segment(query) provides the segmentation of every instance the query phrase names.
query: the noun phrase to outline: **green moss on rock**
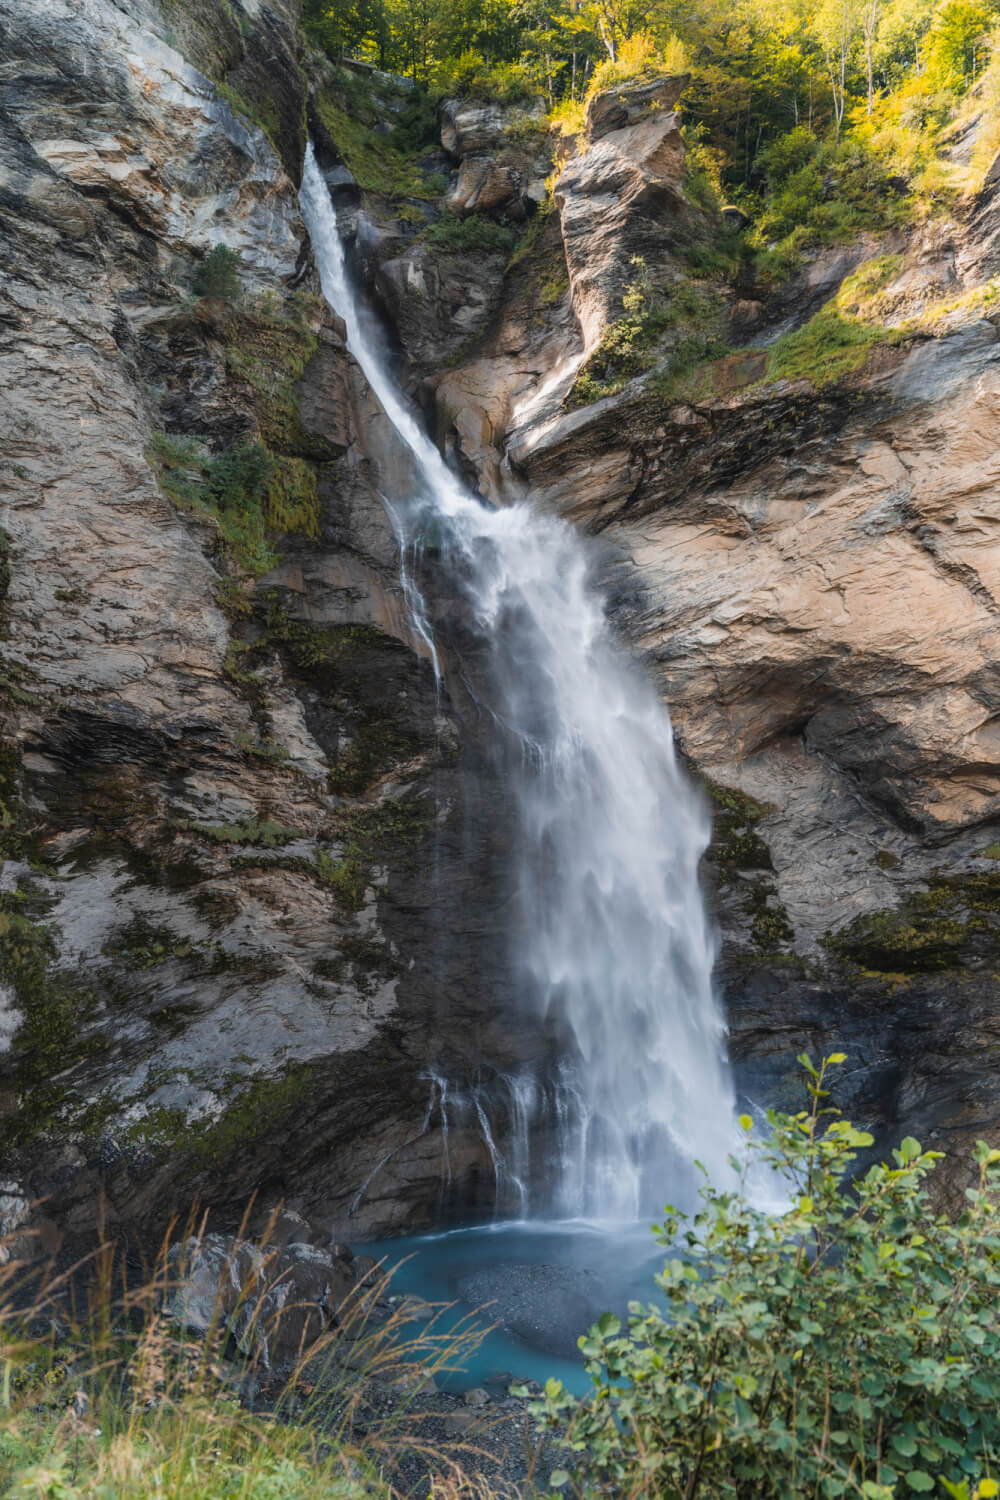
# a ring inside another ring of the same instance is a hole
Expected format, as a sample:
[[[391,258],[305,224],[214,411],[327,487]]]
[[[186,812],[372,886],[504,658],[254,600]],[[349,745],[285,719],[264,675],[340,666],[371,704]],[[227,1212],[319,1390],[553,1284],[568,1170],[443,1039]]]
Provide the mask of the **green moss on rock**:
[[[297,830],[268,821],[255,819],[245,823],[223,824],[209,824],[186,819],[178,822],[175,826],[185,831],[196,833],[218,844],[248,845],[265,848],[278,848],[303,835]]]
[[[83,1036],[85,1023],[94,1009],[95,997],[72,973],[55,969],[58,952],[55,930],[41,919],[38,897],[18,889],[0,896],[0,979],[13,991],[22,1019],[5,1066],[19,1100],[16,1116],[5,1122],[0,1154],[25,1143],[60,1117],[72,1092],[63,1079],[73,1064],[103,1044],[100,1038]]]
[[[271,570],[281,561],[272,542],[290,534],[315,537],[319,531],[319,502],[315,471],[304,460],[276,455],[262,443],[241,443],[214,457],[196,438],[157,434],[147,455],[161,488],[177,506],[217,525],[223,546],[239,567],[258,577]]]
[[[945,972],[962,968],[971,956],[988,957],[1000,952],[1000,875],[988,874],[943,878],[925,890],[911,895],[896,909],[864,914],[839,932],[827,934],[823,943],[834,956],[867,972],[898,975]]]
[[[774,871],[768,845],[754,827],[766,814],[768,809],[738,789],[725,787],[702,776],[702,782],[715,807],[712,840],[707,857],[717,870],[723,884],[731,883],[741,871]]]

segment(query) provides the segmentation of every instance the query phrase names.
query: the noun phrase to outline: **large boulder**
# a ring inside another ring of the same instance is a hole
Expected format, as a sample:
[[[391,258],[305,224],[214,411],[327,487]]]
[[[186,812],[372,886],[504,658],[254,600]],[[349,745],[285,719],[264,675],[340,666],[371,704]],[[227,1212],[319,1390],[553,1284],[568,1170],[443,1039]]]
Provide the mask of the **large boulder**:
[[[266,1369],[277,1369],[294,1364],[328,1327],[350,1334],[365,1317],[354,1262],[303,1241],[265,1247],[218,1233],[190,1238],[171,1247],[167,1255],[165,1305],[168,1316],[188,1330],[202,1335],[225,1329],[242,1353]]]
[[[419,367],[434,368],[450,361],[487,327],[496,310],[502,291],[504,254],[487,252],[441,253],[426,245],[417,245],[380,266],[376,283],[409,358]]]
[[[473,99],[453,98],[442,101],[439,113],[441,143],[445,150],[456,159],[470,154],[494,151],[503,143],[513,126],[519,122],[541,120],[544,114],[544,104],[540,99],[528,105],[506,106]]]
[[[636,124],[655,111],[672,111],[690,80],[690,74],[684,74],[599,92],[588,103],[586,113],[586,131],[589,142],[595,142],[610,133]]]

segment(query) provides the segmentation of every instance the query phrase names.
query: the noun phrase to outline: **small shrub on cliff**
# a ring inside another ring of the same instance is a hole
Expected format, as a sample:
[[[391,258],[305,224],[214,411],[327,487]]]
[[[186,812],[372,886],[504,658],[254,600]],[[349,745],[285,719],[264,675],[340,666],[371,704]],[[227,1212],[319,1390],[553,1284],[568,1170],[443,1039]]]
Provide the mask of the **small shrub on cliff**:
[[[155,437],[148,455],[162,490],[180,507],[215,522],[227,550],[244,570],[259,577],[277,565],[279,558],[271,544],[271,537],[293,534],[313,537],[319,534],[320,506],[315,467],[304,460],[274,454],[262,443],[240,443],[214,458],[195,440],[160,434]]]
[[[575,1493],[713,1500],[786,1500],[793,1496],[883,1499],[938,1492],[939,1479],[954,1495],[997,1495],[991,1475],[1000,1464],[1000,1330],[995,1313],[1000,1284],[1000,1152],[980,1143],[975,1152],[977,1181],[957,1222],[933,1213],[924,1185],[939,1156],[907,1137],[889,1162],[855,1177],[857,1152],[873,1142],[830,1109],[824,1083],[827,1065],[845,1060],[837,1053],[818,1069],[805,1057],[813,1106],[797,1115],[769,1114],[771,1136],[763,1143],[749,1137],[742,1175],[735,1189],[703,1188],[701,1211],[690,1224],[670,1209],[657,1237],[676,1252],[658,1278],[667,1310],[631,1303],[627,1331],[608,1313],[579,1341],[595,1389],[580,1406],[553,1380],[535,1414],[561,1433],[569,1464],[553,1478]],[[782,1215],[755,1207],[747,1186],[749,1168],[758,1163],[777,1176],[793,1201]]]
[[[462,218],[449,213],[427,229],[425,237],[429,244],[447,253],[497,253],[507,255],[518,240],[518,231],[509,225],[499,223],[476,214]]]
[[[192,288],[196,295],[210,302],[230,303],[239,299],[242,290],[239,272],[241,263],[240,253],[219,242],[196,268],[192,280]]]
[[[683,381],[698,364],[729,352],[723,340],[724,322],[718,295],[693,281],[681,280],[659,287],[653,284],[644,259],[635,256],[632,261],[635,279],[626,286],[622,295],[623,316],[609,325],[582,368],[567,399],[567,406],[581,406],[618,392],[628,380],[645,371],[656,369],[655,381],[664,399],[673,399]]]
[[[622,44],[615,59],[606,59],[594,69],[586,96],[588,100],[601,92],[632,83],[686,73],[689,67],[688,54],[682,42],[674,35],[668,35],[659,46],[650,32],[640,31]]]

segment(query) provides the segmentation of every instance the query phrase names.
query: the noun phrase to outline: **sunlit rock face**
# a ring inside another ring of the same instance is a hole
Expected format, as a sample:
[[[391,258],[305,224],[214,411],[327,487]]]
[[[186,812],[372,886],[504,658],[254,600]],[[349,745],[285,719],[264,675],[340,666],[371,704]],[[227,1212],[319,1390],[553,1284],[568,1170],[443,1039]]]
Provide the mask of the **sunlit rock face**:
[[[859,1066],[844,1098],[889,1132],[906,1121],[958,1157],[977,1134],[996,1133],[1000,1102],[981,1047],[998,1022],[995,865],[1000,788],[997,675],[1000,532],[1000,346],[994,320],[981,312],[976,289],[998,269],[995,183],[953,221],[819,252],[782,289],[726,288],[731,343],[752,346],[711,366],[696,400],[664,397],[644,375],[586,406],[564,401],[582,360],[617,316],[636,254],[659,276],[684,276],[684,247],[704,245],[707,217],[690,202],[669,85],[659,110],[642,97],[594,101],[580,150],[558,172],[547,245],[561,239],[567,289],[540,313],[521,270],[510,273],[500,318],[473,360],[444,372],[436,388],[443,431],[497,499],[521,491],[601,536],[614,615],[659,682],[692,767],[718,785],[719,832],[709,866],[725,942],[721,970],[739,1073],[755,1096],[782,1094],[800,1048],[842,1047]],[[890,327],[912,320],[911,336],[877,349],[864,370],[834,385],[765,380],[767,342],[810,319],[861,263],[890,253],[895,258],[883,298]]]

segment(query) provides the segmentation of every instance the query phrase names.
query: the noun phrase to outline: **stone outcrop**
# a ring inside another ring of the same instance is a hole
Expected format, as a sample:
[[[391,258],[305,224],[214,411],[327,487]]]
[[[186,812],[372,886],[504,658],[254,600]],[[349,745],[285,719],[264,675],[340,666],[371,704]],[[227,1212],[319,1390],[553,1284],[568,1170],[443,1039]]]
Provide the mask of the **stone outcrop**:
[[[620,90],[597,95],[588,105],[585,147],[564,164],[554,187],[576,318],[588,353],[620,308],[623,287],[632,276],[633,257],[643,258],[658,277],[672,273],[672,252],[704,235],[701,213],[684,194],[684,156],[679,115],[672,109],[689,79],[685,76],[655,82],[623,95]]]

